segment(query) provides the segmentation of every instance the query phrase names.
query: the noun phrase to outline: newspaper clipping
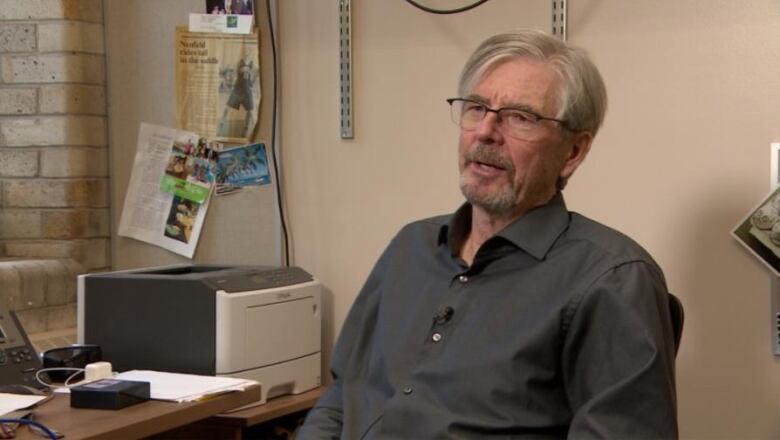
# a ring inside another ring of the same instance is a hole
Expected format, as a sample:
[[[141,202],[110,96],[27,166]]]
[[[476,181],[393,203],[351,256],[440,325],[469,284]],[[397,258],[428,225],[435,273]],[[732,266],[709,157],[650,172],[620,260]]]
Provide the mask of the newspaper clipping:
[[[177,127],[183,130],[195,132],[206,138],[224,142],[245,143],[250,139],[257,123],[261,96],[260,87],[258,47],[259,42],[257,32],[247,35],[204,33],[189,32],[185,27],[177,27],[176,35]]]
[[[159,246],[189,258],[193,257],[209,203],[208,196],[200,203],[182,196],[163,191],[161,184],[174,159],[179,157],[178,152],[185,149],[187,145],[198,145],[203,142],[196,133],[178,131],[171,128],[142,123],[139,132],[136,154],[119,227],[119,235],[132,238]],[[192,175],[193,171],[182,171],[183,175]],[[186,161],[182,161],[183,170],[186,170]]]

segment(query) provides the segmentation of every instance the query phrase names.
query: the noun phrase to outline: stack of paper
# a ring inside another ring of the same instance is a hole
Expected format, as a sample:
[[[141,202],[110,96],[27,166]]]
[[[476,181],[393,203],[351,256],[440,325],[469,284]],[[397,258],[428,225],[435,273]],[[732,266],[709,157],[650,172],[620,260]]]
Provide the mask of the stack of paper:
[[[115,379],[150,382],[151,398],[157,400],[184,402],[193,401],[217,394],[233,391],[243,390],[259,383],[252,380],[228,377],[205,376],[143,370],[132,370],[115,375]]]
[[[4,415],[20,409],[28,408],[44,400],[48,397],[44,395],[25,395],[4,393],[0,393],[0,415]]]

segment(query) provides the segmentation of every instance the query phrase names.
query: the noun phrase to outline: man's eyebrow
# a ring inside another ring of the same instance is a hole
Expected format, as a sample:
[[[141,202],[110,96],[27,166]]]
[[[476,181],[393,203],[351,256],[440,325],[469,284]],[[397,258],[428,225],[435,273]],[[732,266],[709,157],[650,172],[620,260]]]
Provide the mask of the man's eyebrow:
[[[464,99],[481,103],[487,105],[488,100],[478,95],[470,94],[463,97],[463,99]]]
[[[535,114],[539,114],[538,110],[526,104],[522,103],[509,103],[511,104],[504,105],[499,108],[504,109],[513,109],[528,112]],[[466,96],[463,98],[480,103],[488,106],[488,102],[489,100],[485,98],[478,95],[471,94]]]

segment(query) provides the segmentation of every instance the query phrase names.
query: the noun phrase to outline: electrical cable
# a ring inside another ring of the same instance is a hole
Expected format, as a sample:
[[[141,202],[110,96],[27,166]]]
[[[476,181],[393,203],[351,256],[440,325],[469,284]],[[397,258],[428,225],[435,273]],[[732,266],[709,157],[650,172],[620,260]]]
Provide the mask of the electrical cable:
[[[270,0],[266,0],[266,7],[268,26],[270,37],[272,53],[273,98],[272,101],[273,108],[272,113],[272,123],[271,152],[275,175],[277,197],[277,201],[283,238],[283,246],[285,266],[290,266],[290,250],[289,239],[283,207],[281,186],[280,183],[281,178],[277,161],[276,149],[277,113],[277,98],[278,94],[277,73],[277,59],[275,34],[271,12]]]
[[[84,374],[86,377],[86,369],[82,369],[82,371],[76,372],[71,375],[67,378],[63,384],[63,387],[69,388],[77,385],[81,383],[71,384],[71,380],[75,379],[77,377],[81,374]]]
[[[38,429],[44,433],[48,437],[52,440],[57,440],[58,436],[49,428],[42,424],[38,422],[27,419],[9,418],[0,418],[0,424],[9,424],[11,423],[27,425]]]
[[[487,2],[489,0],[478,0],[471,4],[458,8],[447,10],[436,9],[425,6],[418,3],[412,0],[406,0],[406,2],[417,8],[429,13],[438,14],[454,14],[467,11],[471,9],[475,8]]]
[[[50,388],[71,387],[70,382],[72,379],[85,372],[85,368],[63,367],[54,367],[52,368],[46,368],[37,370],[35,374],[35,378],[40,384]],[[51,371],[73,371],[74,373],[67,378],[62,385],[57,385],[49,383],[43,380],[39,374],[49,372]]]

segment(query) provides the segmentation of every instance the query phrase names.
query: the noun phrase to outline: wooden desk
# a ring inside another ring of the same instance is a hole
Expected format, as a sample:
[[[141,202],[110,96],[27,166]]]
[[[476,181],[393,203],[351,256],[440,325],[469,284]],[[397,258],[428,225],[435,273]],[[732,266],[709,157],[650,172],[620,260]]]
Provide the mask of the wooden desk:
[[[204,421],[211,424],[218,424],[228,426],[243,427],[249,427],[290,414],[300,411],[310,409],[317,401],[321,395],[324,388],[320,387],[301,394],[282,396],[268,400],[266,404],[237,411],[219,414]]]
[[[318,400],[325,388],[321,387],[296,395],[287,395],[269,399],[266,404],[227,413],[223,413],[165,433],[158,438],[179,439],[243,439],[245,429],[288,415],[310,409]]]
[[[200,402],[179,403],[156,401],[150,401],[115,411],[70,408],[70,395],[58,395],[33,411],[35,420],[64,434],[66,440],[87,439],[105,439],[110,440],[142,438],[201,420],[222,412],[248,404],[261,398],[261,386],[255,386],[241,392],[235,392],[219,395]],[[29,439],[42,440],[40,436],[34,434],[24,427],[17,429],[17,439]]]

